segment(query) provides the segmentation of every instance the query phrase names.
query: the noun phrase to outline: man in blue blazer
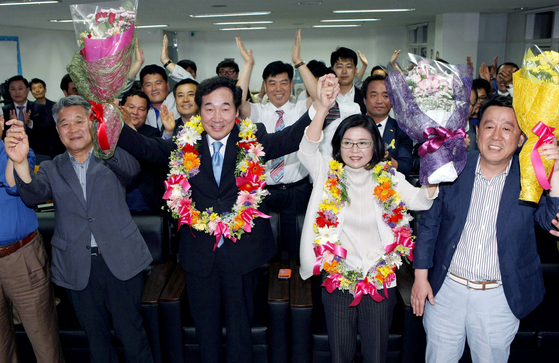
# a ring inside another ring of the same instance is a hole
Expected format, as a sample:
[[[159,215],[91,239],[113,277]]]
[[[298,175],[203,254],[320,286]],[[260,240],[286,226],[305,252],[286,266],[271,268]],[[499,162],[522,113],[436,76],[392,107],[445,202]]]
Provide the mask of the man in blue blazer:
[[[241,239],[235,242],[227,238],[215,250],[216,236],[183,225],[180,230],[179,260],[184,270],[190,310],[194,319],[197,337],[200,344],[201,361],[205,363],[217,363],[225,361],[222,351],[222,310],[225,314],[227,362],[251,363],[252,356],[251,322],[254,310],[254,297],[257,280],[257,269],[270,260],[276,251],[270,224],[267,219],[256,218],[251,232],[243,234]],[[192,192],[192,199],[199,211],[213,207],[214,212],[221,214],[232,209],[238,197],[235,175],[239,136],[239,129],[235,122],[242,99],[242,91],[232,79],[221,76],[205,80],[196,88],[195,101],[198,106],[204,131],[198,144],[201,164],[197,175],[189,179]],[[263,124],[255,124],[259,130],[255,133],[265,152],[264,161],[276,158],[297,150],[305,128],[311,122],[306,112],[296,123],[279,132],[268,134]],[[173,140],[148,139],[124,125],[118,145],[139,159],[168,165],[170,153],[178,147]],[[224,151],[220,181],[215,177],[212,165],[214,142],[220,142],[224,145],[217,152]],[[259,209],[266,214],[266,203],[262,203]]]
[[[151,363],[153,359],[145,331],[142,326],[141,299],[143,288],[142,272],[153,260],[145,242],[131,216],[125,200],[126,186],[132,182],[140,170],[138,162],[124,150],[117,148],[113,157],[106,160],[97,159],[93,154],[93,141],[89,116],[90,104],[83,97],[73,95],[62,99],[53,107],[54,120],[61,140],[68,151],[49,161],[43,162],[37,174],[30,172],[26,156],[30,149],[22,122],[15,120],[8,121],[12,126],[6,137],[6,151],[14,165],[15,181],[22,200],[30,207],[50,199],[54,200],[55,228],[52,240],[52,279],[54,283],[66,289],[79,321],[87,336],[90,349],[91,363],[118,363],[116,351],[112,344],[111,325],[123,344],[127,361]]]
[[[381,75],[375,75],[367,78],[363,83],[361,91],[366,108],[367,116],[374,120],[377,125],[385,143],[387,145],[386,149],[389,153],[393,165],[396,169],[407,177],[410,173],[412,168],[412,156],[413,142],[409,136],[402,130],[398,126],[396,120],[390,117],[391,103],[385,85],[385,78]]]
[[[412,306],[416,315],[422,315],[425,309],[424,324],[427,335],[426,362],[457,362],[462,355],[466,337],[474,362],[507,362],[510,350],[510,345],[518,329],[519,321],[534,309],[542,300],[545,292],[533,225],[534,220],[547,230],[555,230],[551,223],[559,209],[559,177],[555,171],[551,180],[552,189],[544,195],[538,206],[519,201],[520,189],[520,169],[518,159],[514,154],[525,138],[518,126],[510,98],[498,97],[487,101],[479,112],[480,122],[477,135],[479,151],[469,152],[467,165],[456,181],[440,185],[439,195],[431,209],[423,214],[420,221],[414,256],[415,282],[412,291]],[[540,147],[540,155],[559,160],[559,147],[554,143]]]

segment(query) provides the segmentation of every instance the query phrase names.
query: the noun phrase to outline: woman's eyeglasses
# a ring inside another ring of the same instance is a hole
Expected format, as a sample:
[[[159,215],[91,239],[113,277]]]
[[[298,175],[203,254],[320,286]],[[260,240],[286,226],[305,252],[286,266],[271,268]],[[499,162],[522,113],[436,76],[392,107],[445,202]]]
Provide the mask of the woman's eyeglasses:
[[[360,149],[366,149],[372,146],[374,142],[372,141],[364,141],[354,142],[346,141],[342,141],[340,145],[341,147],[342,148],[347,149],[351,149],[355,145]]]

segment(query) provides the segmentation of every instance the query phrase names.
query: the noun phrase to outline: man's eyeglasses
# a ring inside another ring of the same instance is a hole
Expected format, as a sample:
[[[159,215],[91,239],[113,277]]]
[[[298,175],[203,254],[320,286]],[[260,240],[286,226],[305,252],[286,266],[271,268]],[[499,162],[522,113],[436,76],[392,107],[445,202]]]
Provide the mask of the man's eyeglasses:
[[[219,71],[219,75],[228,75],[226,74],[232,75],[236,73],[238,73],[233,69],[228,69],[230,70],[222,69]]]
[[[374,142],[372,141],[364,141],[354,142],[346,141],[342,141],[340,145],[341,147],[342,148],[347,149],[351,149],[355,145],[360,149],[366,149],[372,146]]]

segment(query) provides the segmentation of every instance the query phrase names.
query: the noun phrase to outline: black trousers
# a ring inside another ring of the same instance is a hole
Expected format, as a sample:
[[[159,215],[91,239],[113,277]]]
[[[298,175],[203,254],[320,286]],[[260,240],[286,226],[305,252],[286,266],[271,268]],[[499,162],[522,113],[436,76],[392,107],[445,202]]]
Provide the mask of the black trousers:
[[[329,342],[333,363],[351,363],[355,360],[357,341],[357,333],[359,332],[364,363],[377,363],[386,362],[389,332],[392,321],[393,312],[396,302],[396,288],[388,289],[389,298],[377,303],[370,296],[365,295],[357,307],[349,307],[355,297],[347,291],[336,290],[331,294],[323,287],[322,292],[322,301],[324,306]],[[384,296],[384,291],[378,292]]]
[[[116,278],[108,268],[101,255],[92,256],[90,277],[87,287],[81,291],[66,290],[75,310],[78,319],[87,336],[90,349],[91,363],[118,363],[116,350],[112,343],[111,328],[111,321],[117,336],[123,344],[127,362],[152,363],[153,359],[145,331],[142,325],[143,319],[141,312],[141,299],[144,284],[143,277],[141,273],[126,281],[122,281]]]
[[[306,177],[303,182],[288,188],[282,189],[272,185],[266,187],[270,193],[265,199],[268,209],[278,212],[280,216],[280,231],[279,246],[277,246],[279,257],[283,260],[292,259],[299,262],[300,234],[299,229],[303,229],[301,224],[297,229],[297,214],[305,214],[312,190],[312,185]]]
[[[253,351],[251,325],[254,314],[254,298],[257,286],[258,271],[255,270],[243,275],[237,273],[234,269],[224,248],[217,248],[215,263],[209,276],[204,278],[186,272],[185,277],[189,305],[195,323],[196,333],[199,344],[202,363],[216,363],[225,362],[223,358],[222,325],[222,310],[225,314],[226,340],[226,361],[230,363],[248,363],[252,362]]]

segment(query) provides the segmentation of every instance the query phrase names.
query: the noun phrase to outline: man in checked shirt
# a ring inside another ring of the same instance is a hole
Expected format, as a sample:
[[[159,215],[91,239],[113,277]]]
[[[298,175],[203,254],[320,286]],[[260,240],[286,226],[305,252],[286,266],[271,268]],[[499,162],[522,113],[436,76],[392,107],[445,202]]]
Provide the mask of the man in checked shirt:
[[[478,151],[469,153],[467,165],[456,181],[440,186],[440,192],[431,209],[423,214],[420,221],[414,256],[415,282],[412,291],[412,307],[416,315],[425,315],[423,321],[427,337],[426,362],[458,362],[462,355],[466,337],[474,362],[507,362],[511,345],[519,326],[519,321],[541,303],[545,293],[533,225],[534,220],[547,230],[555,230],[552,223],[559,209],[559,170],[554,172],[550,181],[552,188],[543,195],[538,206],[519,202],[520,187],[520,171],[518,157],[514,155],[517,147],[521,146],[525,138],[518,125],[510,98],[497,97],[487,101],[479,111],[480,122],[477,134]],[[555,139],[553,143],[540,147],[539,154],[549,159],[559,160],[559,148]]]

